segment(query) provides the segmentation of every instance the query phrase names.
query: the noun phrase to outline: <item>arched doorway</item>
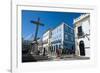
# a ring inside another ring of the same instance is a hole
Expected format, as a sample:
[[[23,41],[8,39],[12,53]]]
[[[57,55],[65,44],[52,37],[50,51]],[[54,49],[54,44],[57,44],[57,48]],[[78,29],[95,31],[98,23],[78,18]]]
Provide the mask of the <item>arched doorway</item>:
[[[79,43],[80,55],[81,56],[85,56],[85,48],[84,41],[81,40]]]

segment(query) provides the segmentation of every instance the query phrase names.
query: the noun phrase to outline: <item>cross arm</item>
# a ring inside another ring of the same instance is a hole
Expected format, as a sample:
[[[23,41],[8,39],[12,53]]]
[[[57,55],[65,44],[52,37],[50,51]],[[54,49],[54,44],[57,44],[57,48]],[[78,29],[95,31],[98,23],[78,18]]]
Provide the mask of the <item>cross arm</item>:
[[[33,20],[29,21],[34,24],[43,26],[45,25],[37,21],[31,21]]]

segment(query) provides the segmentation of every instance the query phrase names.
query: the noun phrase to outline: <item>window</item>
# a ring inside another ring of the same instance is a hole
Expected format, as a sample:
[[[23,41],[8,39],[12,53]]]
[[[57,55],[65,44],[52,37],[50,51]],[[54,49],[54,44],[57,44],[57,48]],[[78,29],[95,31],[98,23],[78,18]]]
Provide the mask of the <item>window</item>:
[[[78,29],[78,36],[82,36],[83,35],[82,26],[79,26]]]
[[[71,28],[71,33],[73,33],[73,30]]]
[[[65,34],[65,40],[68,40],[68,36],[69,35]]]
[[[61,26],[59,29],[59,32],[61,32]]]
[[[71,37],[71,41],[73,41],[74,40],[72,36]]]
[[[56,45],[56,49],[58,49],[58,45]]]
[[[59,50],[61,47],[61,45],[59,45]]]

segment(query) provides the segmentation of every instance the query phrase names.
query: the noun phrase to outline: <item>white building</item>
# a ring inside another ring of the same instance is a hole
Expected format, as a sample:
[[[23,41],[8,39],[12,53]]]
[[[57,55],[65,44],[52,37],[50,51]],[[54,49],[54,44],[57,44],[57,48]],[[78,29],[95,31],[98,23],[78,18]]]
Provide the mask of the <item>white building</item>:
[[[40,38],[37,40],[38,44],[38,50],[40,51],[40,55],[42,55],[43,44],[42,39],[43,38]]]
[[[90,55],[90,15],[88,14],[82,14],[81,16],[75,19],[74,20],[74,25],[75,39],[76,53],[77,56],[84,56],[89,57]]]
[[[45,49],[46,53],[44,54],[48,55],[50,51],[49,52],[50,48],[49,50],[50,46],[50,42],[51,34],[51,30],[47,30],[43,35],[42,39],[43,45],[43,52]]]

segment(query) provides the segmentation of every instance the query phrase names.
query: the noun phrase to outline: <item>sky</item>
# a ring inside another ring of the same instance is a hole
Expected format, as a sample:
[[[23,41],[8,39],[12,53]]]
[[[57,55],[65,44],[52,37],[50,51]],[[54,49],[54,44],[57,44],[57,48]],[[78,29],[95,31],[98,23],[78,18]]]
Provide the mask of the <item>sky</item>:
[[[78,13],[64,12],[54,12],[48,11],[50,12],[46,11],[40,11],[26,10],[22,10],[22,37],[25,39],[29,39],[30,37],[34,37],[36,25],[31,23],[30,21],[32,20],[37,21],[38,17],[40,18],[40,22],[44,24],[44,26],[39,26],[38,35],[36,36],[41,37],[46,30],[55,28],[56,27],[63,22],[67,24],[72,27],[74,26],[73,23],[73,19],[77,18],[78,17],[82,14],[84,13]]]

